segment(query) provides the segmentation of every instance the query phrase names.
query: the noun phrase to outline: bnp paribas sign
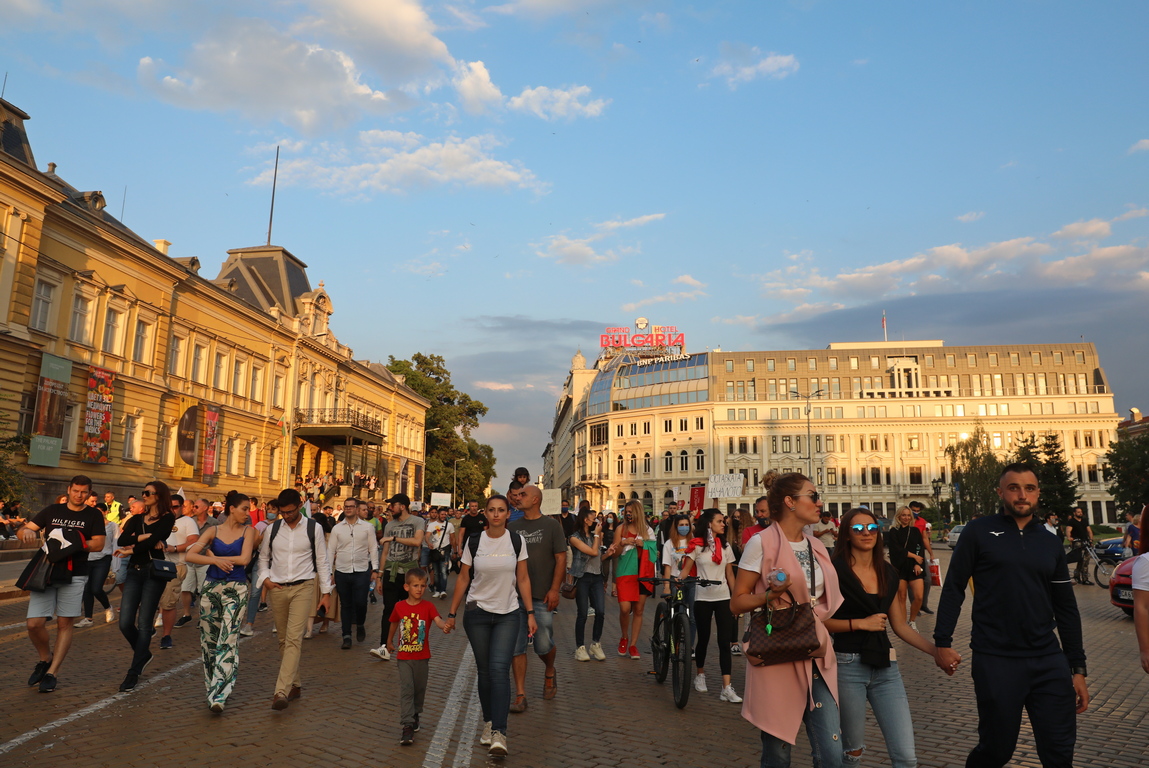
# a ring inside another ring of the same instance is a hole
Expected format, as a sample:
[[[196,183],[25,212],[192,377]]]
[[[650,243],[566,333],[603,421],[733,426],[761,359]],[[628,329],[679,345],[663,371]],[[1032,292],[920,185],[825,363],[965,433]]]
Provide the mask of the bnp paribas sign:
[[[608,349],[652,349],[670,347],[685,347],[684,333],[679,333],[676,326],[667,326],[651,325],[646,318],[641,317],[636,319],[634,327],[607,327],[600,336],[600,347]]]

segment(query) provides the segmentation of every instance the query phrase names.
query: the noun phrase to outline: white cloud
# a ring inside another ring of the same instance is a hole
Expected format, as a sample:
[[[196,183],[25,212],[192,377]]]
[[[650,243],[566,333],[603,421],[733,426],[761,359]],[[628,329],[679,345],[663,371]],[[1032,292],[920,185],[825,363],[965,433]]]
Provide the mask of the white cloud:
[[[484,381],[476,381],[471,383],[475,388],[496,391],[512,391],[516,389],[516,385],[511,383]]]
[[[675,278],[672,282],[678,284],[688,285],[697,288],[703,288],[707,285],[687,274],[683,274]]]
[[[1098,218],[1085,221],[1080,221],[1067,225],[1053,234],[1054,237],[1076,240],[1102,240],[1111,236],[1112,230],[1109,222]]]
[[[638,301],[624,304],[621,307],[622,311],[629,312],[635,311],[643,307],[661,303],[668,303],[677,304],[686,301],[692,301],[708,295],[707,293],[699,289],[691,291],[673,291],[663,294],[646,298]]]
[[[775,79],[782,79],[798,71],[799,63],[796,57],[772,52],[765,54],[756,47],[723,43],[721,60],[711,70],[709,76],[713,78],[723,78],[732,90],[743,84],[765,77]]]
[[[1149,139],[1143,139],[1134,143],[1129,149],[1127,153],[1131,154],[1142,151],[1149,151]]]
[[[524,88],[521,94],[510,99],[507,104],[511,110],[530,113],[545,120],[558,119],[573,119],[579,117],[598,117],[610,102],[610,99],[599,99],[584,101],[591,94],[591,89],[586,85],[554,89],[544,86]]]
[[[869,63],[869,59],[865,58],[859,58],[852,61],[853,66],[864,66]]]
[[[401,132],[393,130],[385,130],[374,129],[360,132],[359,137],[361,143],[367,146],[388,148],[396,146],[406,149],[412,149],[423,143],[425,137],[413,132]]]
[[[1122,221],[1149,216],[1149,209],[1145,208],[1137,208],[1129,210],[1125,213],[1118,216],[1111,221],[1115,222]]]
[[[657,213],[655,214],[648,214],[624,221],[620,220],[614,220],[595,224],[594,226],[599,229],[611,231],[619,229],[641,226],[665,218],[666,213]]]
[[[737,315],[729,318],[724,318],[716,316],[711,319],[711,322],[720,323],[728,325],[741,325],[752,328],[758,324],[759,320],[759,316],[755,315]]]
[[[600,6],[609,4],[614,0],[513,0],[505,4],[489,6],[483,9],[487,12],[509,15],[525,15],[539,17],[545,17],[584,11]]]
[[[474,31],[489,26],[484,20],[470,10],[461,6],[446,4],[443,8],[454,17],[458,23],[459,27],[468,31]]]
[[[985,213],[984,211],[971,211],[955,217],[959,222],[966,223],[971,223],[979,220],[984,217]]]
[[[592,244],[601,238],[597,234],[586,238],[574,239],[560,234],[546,238],[546,250],[535,252],[541,257],[555,259],[556,263],[586,266],[614,261],[618,259],[618,254],[612,250],[598,252]]]
[[[482,114],[490,108],[501,106],[504,98],[500,90],[492,83],[489,72],[481,60],[469,63],[460,63],[453,83],[460,97],[464,110],[471,114]]]

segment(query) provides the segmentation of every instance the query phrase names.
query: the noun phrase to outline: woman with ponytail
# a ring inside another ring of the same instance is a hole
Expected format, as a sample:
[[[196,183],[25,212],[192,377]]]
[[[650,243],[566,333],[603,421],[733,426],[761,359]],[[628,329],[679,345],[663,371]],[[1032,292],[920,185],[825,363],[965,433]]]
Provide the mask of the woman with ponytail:
[[[735,582],[733,567],[735,559],[732,549],[726,542],[726,519],[718,509],[705,509],[694,524],[694,537],[688,542],[680,567],[682,572],[690,574],[692,566],[696,566],[698,579],[716,581],[718,585],[698,586],[695,592],[694,609],[697,627],[697,639],[695,650],[697,673],[694,683],[696,691],[707,692],[704,669],[709,641],[712,616],[717,626],[717,641],[723,686],[719,696],[720,701],[738,703],[742,701],[731,684],[732,653],[731,646],[735,639],[736,624],[730,609],[730,599]]]
[[[238,643],[249,596],[245,567],[251,560],[256,534],[250,523],[250,498],[232,490],[227,496],[225,521],[217,526],[206,527],[202,536],[186,553],[187,563],[208,566],[200,606],[199,623],[205,682],[209,707],[213,713],[221,713],[237,679],[239,659]]]

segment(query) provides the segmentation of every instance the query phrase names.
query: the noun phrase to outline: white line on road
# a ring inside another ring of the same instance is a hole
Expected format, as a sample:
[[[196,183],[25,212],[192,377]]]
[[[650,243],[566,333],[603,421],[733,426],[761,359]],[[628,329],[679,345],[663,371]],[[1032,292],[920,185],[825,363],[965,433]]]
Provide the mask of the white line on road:
[[[476,736],[481,709],[478,693],[477,679],[471,691],[467,713],[462,727],[452,768],[464,768],[471,764],[471,758]]]
[[[449,696],[443,708],[443,714],[436,728],[423,763],[423,768],[442,768],[446,755],[446,751],[451,739],[468,687],[475,684],[475,667],[474,660],[469,644],[464,650]]]
[[[17,623],[3,626],[0,626],[0,631],[6,631],[11,629],[22,628],[26,628],[26,621]]]

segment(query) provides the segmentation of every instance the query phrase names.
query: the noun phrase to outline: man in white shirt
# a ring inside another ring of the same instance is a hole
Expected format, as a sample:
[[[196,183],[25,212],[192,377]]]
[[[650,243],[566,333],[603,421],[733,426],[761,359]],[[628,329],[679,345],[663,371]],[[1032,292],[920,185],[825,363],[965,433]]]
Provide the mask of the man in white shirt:
[[[332,583],[323,531],[314,520],[303,520],[302,512],[303,500],[298,491],[285,488],[276,499],[281,520],[268,526],[261,546],[259,563],[262,584],[267,587],[275,620],[281,655],[281,663],[271,707],[276,710],[286,709],[290,702],[301,697],[300,661],[302,640],[308,617],[315,615],[318,608],[329,609]],[[322,594],[318,607],[313,604],[316,578]]]
[[[434,512],[428,523],[428,528],[425,540],[428,546],[429,560],[429,565],[434,577],[431,592],[432,597],[442,598],[446,597],[452,544],[455,528],[454,522],[449,517],[448,510],[445,508],[439,512]]]
[[[366,639],[365,625],[369,584],[371,579],[377,572],[375,565],[378,561],[378,547],[373,526],[363,521],[358,514],[362,502],[352,497],[345,502],[341,521],[333,526],[328,544],[329,560],[329,570],[333,573],[335,586],[342,608],[342,649],[351,649],[351,625],[356,624],[356,638],[359,643]]]
[[[181,628],[191,623],[192,619],[191,613],[194,595],[202,592],[208,567],[207,565],[188,565],[182,583],[180,596],[183,610],[181,617],[175,623],[175,628]],[[207,499],[202,498],[193,502],[192,514],[184,516],[196,525],[196,538],[189,542],[188,547],[205,533],[208,527],[220,525],[218,521],[211,515],[212,505]]]
[[[165,543],[165,554],[167,559],[176,563],[177,567],[176,578],[168,582],[160,599],[161,618],[163,631],[160,644],[160,650],[172,649],[171,629],[176,625],[176,610],[182,596],[182,590],[188,574],[188,570],[185,560],[185,552],[199,540],[199,528],[193,518],[182,515],[182,509],[178,513],[173,502],[173,513],[177,516],[172,532]],[[184,624],[190,621],[190,594],[184,606],[184,616],[188,617]]]

